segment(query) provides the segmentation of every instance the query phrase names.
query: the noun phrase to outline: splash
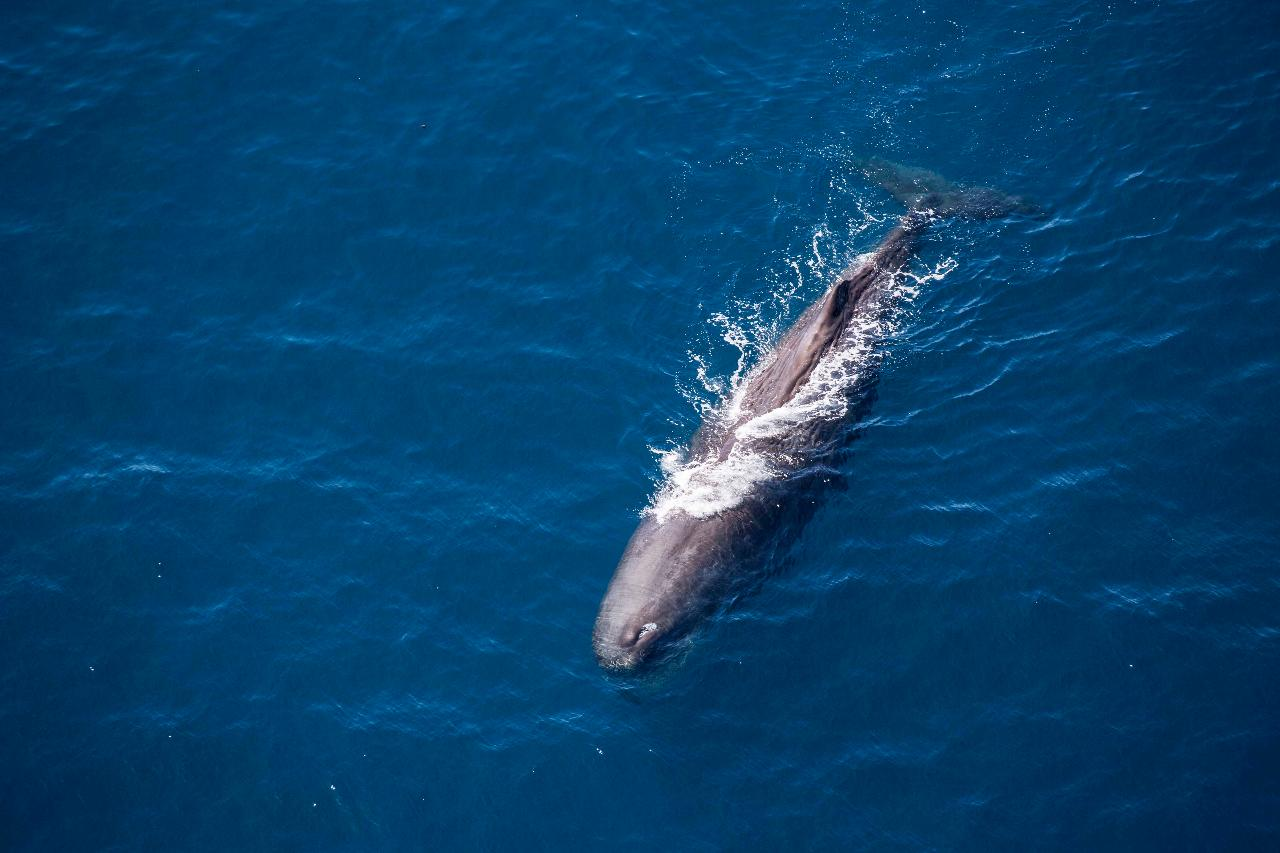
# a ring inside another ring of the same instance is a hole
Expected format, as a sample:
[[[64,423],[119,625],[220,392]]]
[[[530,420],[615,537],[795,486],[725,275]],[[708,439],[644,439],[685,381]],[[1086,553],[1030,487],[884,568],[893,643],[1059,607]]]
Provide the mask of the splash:
[[[685,389],[686,396],[704,418],[704,429],[718,435],[714,447],[730,446],[726,455],[708,449],[694,454],[686,447],[651,448],[658,456],[663,476],[645,512],[661,523],[677,513],[706,519],[739,505],[762,482],[785,477],[807,463],[787,448],[786,437],[819,420],[838,421],[847,416],[855,390],[878,369],[885,355],[885,343],[900,331],[905,310],[926,285],[942,280],[959,265],[954,258],[946,258],[930,269],[901,272],[885,280],[878,304],[852,322],[790,401],[776,409],[750,417],[742,407],[754,379],[769,365],[774,350],[796,309],[820,278],[825,289],[838,269],[867,263],[873,255],[861,255],[850,264],[832,264],[823,253],[823,241],[832,238],[828,227],[815,229],[810,245],[813,256],[802,260],[788,258],[768,297],[760,303],[736,303],[732,313],[714,313],[709,319],[718,339],[736,351],[736,365],[728,377],[711,373],[712,355],[690,351],[701,393]],[[864,213],[863,221],[849,225],[853,237],[877,221]]]
[[[752,451],[743,445],[735,445],[725,459],[693,460],[671,466],[662,484],[645,513],[654,516],[661,524],[678,511],[699,518],[711,517],[727,510],[740,503],[757,484],[780,476],[776,460],[765,453]]]

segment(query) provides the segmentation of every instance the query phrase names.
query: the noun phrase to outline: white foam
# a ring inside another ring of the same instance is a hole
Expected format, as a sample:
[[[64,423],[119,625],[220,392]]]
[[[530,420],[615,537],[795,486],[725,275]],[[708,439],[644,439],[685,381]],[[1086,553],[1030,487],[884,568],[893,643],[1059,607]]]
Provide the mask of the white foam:
[[[678,511],[701,519],[716,515],[739,504],[756,484],[780,475],[767,454],[750,451],[737,444],[723,461],[717,458],[687,463],[669,472],[647,511],[661,523]]]

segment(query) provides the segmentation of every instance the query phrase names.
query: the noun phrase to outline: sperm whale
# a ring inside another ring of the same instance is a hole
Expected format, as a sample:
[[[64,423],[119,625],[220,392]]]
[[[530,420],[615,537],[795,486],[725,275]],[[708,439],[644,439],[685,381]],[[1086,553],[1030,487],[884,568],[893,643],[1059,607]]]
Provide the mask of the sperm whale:
[[[685,496],[700,489],[715,499],[702,501],[663,500],[662,490],[628,542],[600,606],[593,637],[596,659],[605,669],[628,671],[658,659],[771,557],[779,528],[797,531],[815,500],[814,483],[828,481],[849,427],[865,412],[878,376],[878,349],[870,331],[891,305],[895,287],[926,229],[947,218],[988,219],[1013,215],[1038,215],[1038,209],[1021,199],[989,188],[952,184],[935,173],[876,158],[858,163],[862,172],[906,204],[906,212],[878,246],[845,271],[800,316],[728,401],[706,418],[692,440],[680,483],[664,485],[667,491],[684,489]],[[734,485],[728,496],[716,488],[728,481]]]

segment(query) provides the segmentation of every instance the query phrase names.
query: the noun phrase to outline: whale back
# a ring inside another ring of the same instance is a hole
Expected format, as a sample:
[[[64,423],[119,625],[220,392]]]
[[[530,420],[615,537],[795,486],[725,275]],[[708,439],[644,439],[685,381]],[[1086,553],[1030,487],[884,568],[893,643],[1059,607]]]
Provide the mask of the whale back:
[[[822,297],[809,307],[785,334],[767,363],[750,379],[741,399],[736,422],[740,423],[779,408],[791,401],[825,356],[836,346],[854,318],[879,310],[885,288],[906,265],[917,238],[930,221],[928,217],[913,212],[907,215],[873,254],[848,269],[837,278]]]
[[[832,347],[880,278],[880,271],[869,263],[846,272],[830,287],[825,295],[808,309],[781,340],[770,361],[752,378],[744,395],[741,408],[744,417],[754,417],[785,405],[810,376],[821,359]]]
[[[878,157],[861,162],[861,170],[871,179],[879,183],[907,207],[907,212],[870,257],[845,271],[830,287],[825,295],[804,312],[780,342],[768,363],[751,379],[740,404],[737,424],[788,404],[831,348],[836,345],[851,319],[865,312],[875,310],[886,284],[906,266],[922,232],[936,221],[948,218],[987,219],[1013,215],[1042,216],[1042,209],[1018,197],[987,187],[956,184],[931,171],[903,165]],[[720,450],[723,457],[732,443],[732,430]]]

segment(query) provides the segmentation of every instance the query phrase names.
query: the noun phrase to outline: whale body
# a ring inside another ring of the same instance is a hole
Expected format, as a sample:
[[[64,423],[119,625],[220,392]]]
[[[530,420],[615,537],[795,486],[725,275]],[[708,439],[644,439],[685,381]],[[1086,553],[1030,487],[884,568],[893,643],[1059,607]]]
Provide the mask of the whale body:
[[[934,173],[874,158],[859,167],[907,205],[907,211],[875,250],[846,270],[806,309],[728,401],[707,417],[694,437],[679,482],[665,484],[628,543],[602,601],[593,636],[596,657],[603,668],[627,671],[657,659],[736,590],[755,578],[805,522],[825,484],[835,481],[842,448],[847,444],[849,428],[868,409],[877,378],[880,354],[875,335],[922,233],[932,224],[948,217],[987,218],[1039,212],[1031,204],[988,188],[953,185]]]

